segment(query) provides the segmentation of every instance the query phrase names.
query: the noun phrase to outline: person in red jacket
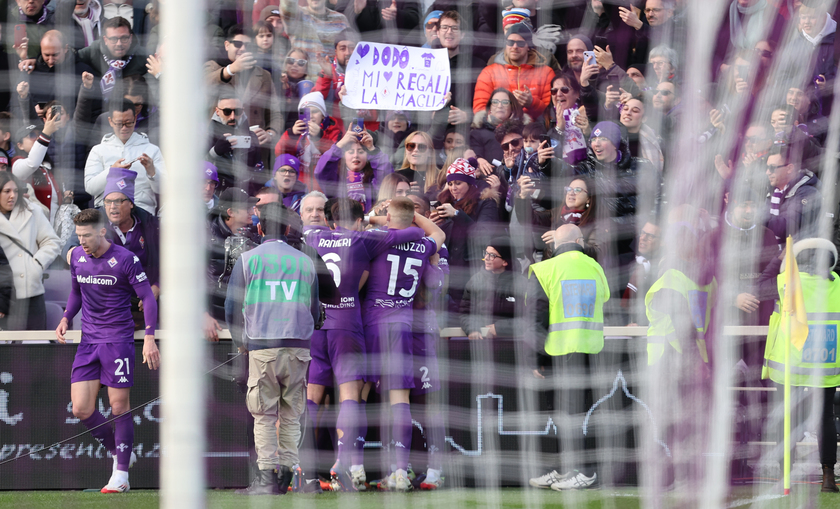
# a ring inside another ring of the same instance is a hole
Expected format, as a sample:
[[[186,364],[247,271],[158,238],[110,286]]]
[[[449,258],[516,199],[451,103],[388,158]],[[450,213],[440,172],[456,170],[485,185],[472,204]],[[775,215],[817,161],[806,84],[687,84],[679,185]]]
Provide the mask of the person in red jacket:
[[[473,99],[473,112],[477,113],[484,109],[493,90],[500,88],[511,90],[519,103],[523,105],[525,113],[534,118],[538,118],[550,102],[550,91],[553,72],[546,59],[534,49],[531,30],[526,24],[516,23],[506,28],[506,46],[503,53],[499,53],[491,64],[482,71],[478,78]]]
[[[311,92],[301,98],[298,108],[299,115],[308,111],[309,123],[300,119],[295,122],[293,126],[285,131],[275,147],[275,157],[284,154],[291,154],[300,160],[301,166],[298,178],[310,190],[316,185],[311,172],[315,167],[321,155],[337,142],[341,134],[341,130],[336,125],[335,121],[327,113],[325,103],[321,92]]]

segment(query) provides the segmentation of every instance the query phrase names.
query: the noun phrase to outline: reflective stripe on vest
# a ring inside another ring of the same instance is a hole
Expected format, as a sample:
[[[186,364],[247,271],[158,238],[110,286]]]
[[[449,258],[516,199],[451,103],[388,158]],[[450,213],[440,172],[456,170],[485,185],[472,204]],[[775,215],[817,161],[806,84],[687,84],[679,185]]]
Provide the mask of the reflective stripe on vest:
[[[790,345],[790,383],[794,386],[819,387],[825,388],[840,386],[840,352],[838,352],[838,331],[840,331],[840,279],[835,273],[833,281],[801,271],[800,276],[804,303],[807,314],[809,332],[801,351]],[[780,384],[784,384],[785,358],[785,350],[790,342],[787,322],[783,314],[777,311],[771,317],[765,351],[765,360],[762,372],[762,378],[769,378]],[[777,286],[780,298],[777,308],[785,293],[784,273],[777,276]]]
[[[701,287],[681,272],[674,269],[669,269],[653,284],[645,297],[646,313],[650,323],[647,335],[648,364],[653,365],[664,355],[667,343],[678,353],[683,353],[670,315],[659,310],[652,309],[651,303],[657,292],[666,289],[675,291],[684,297],[692,314],[692,319],[695,326],[692,337],[687,339],[694,339],[699,353],[704,362],[708,362],[705,335],[708,329],[717,286],[716,279],[709,284]]]
[[[581,321],[573,321],[571,322],[555,323],[550,325],[548,329],[549,333],[553,332],[577,329],[583,329],[603,331],[604,323]]]
[[[568,251],[546,261],[534,264],[529,269],[530,275],[535,276],[549,300],[549,323],[545,346],[546,353],[553,356],[564,355],[570,353],[599,353],[603,348],[603,305],[609,298],[607,281],[602,268],[595,260],[579,251]]]

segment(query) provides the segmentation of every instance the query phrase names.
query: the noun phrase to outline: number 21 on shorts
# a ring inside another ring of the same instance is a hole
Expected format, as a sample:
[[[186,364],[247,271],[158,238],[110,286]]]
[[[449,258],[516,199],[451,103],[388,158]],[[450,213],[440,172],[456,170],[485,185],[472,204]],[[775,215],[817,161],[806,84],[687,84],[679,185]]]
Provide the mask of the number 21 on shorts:
[[[114,374],[118,376],[122,376],[130,373],[130,369],[129,358],[121,358],[123,359],[118,358],[113,361],[117,364]],[[122,371],[125,367],[125,373]]]

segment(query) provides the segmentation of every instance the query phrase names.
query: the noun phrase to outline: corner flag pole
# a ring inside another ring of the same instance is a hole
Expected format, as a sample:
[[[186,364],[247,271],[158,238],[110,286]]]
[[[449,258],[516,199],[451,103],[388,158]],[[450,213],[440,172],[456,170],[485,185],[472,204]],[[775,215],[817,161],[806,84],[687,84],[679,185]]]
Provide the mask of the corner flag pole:
[[[784,393],[784,445],[783,468],[783,481],[784,495],[790,495],[790,489],[791,451],[790,449],[791,432],[790,369],[791,329],[790,310],[786,310],[787,318],[787,340],[785,344]],[[790,245],[790,238],[788,238],[788,245]],[[790,250],[788,254],[792,254]]]

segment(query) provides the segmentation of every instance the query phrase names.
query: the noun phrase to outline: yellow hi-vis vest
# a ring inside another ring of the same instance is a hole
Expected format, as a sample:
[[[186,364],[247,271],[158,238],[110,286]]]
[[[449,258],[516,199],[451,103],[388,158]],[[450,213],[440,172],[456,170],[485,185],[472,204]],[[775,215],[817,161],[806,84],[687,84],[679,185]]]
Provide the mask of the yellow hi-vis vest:
[[[603,326],[603,305],[609,298],[607,281],[603,269],[595,260],[579,251],[568,251],[548,260],[531,265],[529,271],[529,275],[534,274],[549,299],[549,326],[544,349],[549,355],[557,356],[573,353],[595,354],[600,352],[604,345]]]
[[[840,278],[833,272],[834,281],[830,281],[822,277],[802,272],[800,277],[809,330],[805,344],[801,352],[792,346],[790,352],[791,368],[791,385],[824,388],[840,386],[840,356],[838,356],[838,325],[840,325]],[[762,378],[769,378],[780,384],[784,384],[784,370],[785,348],[789,340],[789,331],[781,326],[782,318],[779,307],[784,298],[784,272],[777,277],[777,282],[780,298],[770,320]]]
[[[666,344],[670,344],[677,352],[682,353],[679,341],[670,315],[659,310],[652,309],[650,304],[658,291],[665,289],[674,290],[683,296],[688,303],[694,326],[694,338],[700,355],[704,362],[708,362],[708,356],[706,348],[706,334],[708,330],[712,307],[717,287],[716,279],[704,286],[700,286],[680,271],[673,269],[669,269],[652,285],[645,297],[646,313],[649,323],[647,338],[648,365],[654,365],[664,354]]]

